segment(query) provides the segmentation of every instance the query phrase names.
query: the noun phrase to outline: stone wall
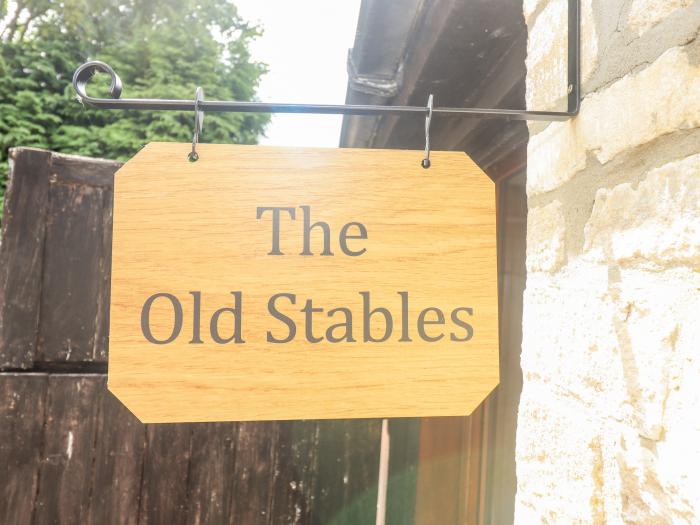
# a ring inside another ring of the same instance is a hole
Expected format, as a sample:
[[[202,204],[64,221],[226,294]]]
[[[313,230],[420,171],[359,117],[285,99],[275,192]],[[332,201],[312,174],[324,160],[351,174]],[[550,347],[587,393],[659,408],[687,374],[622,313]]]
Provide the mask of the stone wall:
[[[519,408],[516,453],[517,472],[516,523],[700,523],[700,37],[700,0],[582,0],[583,99],[580,116],[568,122],[531,124],[528,151],[528,209],[527,286],[524,299],[522,363],[524,385]],[[525,0],[525,15],[529,30],[527,99],[529,109],[565,108],[567,0]]]

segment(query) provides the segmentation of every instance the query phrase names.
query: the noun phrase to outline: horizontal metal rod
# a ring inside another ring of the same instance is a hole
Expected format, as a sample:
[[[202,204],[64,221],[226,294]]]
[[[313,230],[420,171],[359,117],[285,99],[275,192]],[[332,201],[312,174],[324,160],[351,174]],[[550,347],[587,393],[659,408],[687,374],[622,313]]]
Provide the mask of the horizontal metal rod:
[[[158,110],[212,112],[283,113],[359,115],[399,115],[416,114],[428,116],[430,109],[426,106],[335,105],[311,104],[293,104],[237,101],[209,101],[202,99],[194,100],[140,99],[121,99],[122,83],[118,75],[107,63],[91,60],[76,69],[73,79],[73,85],[80,101],[95,108],[133,110]],[[564,121],[576,116],[580,110],[580,0],[568,0],[568,92],[567,111],[534,111],[511,109],[463,108],[447,107],[433,107],[431,116],[458,116],[480,118],[498,118],[512,120]],[[95,98],[87,95],[86,88],[89,81],[97,72],[108,73],[111,78],[109,93],[111,98]]]
[[[73,85],[81,102],[92,107],[105,109],[140,110],[153,110],[219,112],[330,114],[349,115],[404,115],[411,114],[428,115],[429,108],[422,106],[345,105],[301,104],[267,103],[261,102],[166,99],[120,99],[122,88],[121,80],[114,70],[104,62],[92,61],[82,65],[74,72]],[[508,109],[434,107],[431,114],[436,117],[447,116],[458,116],[480,118],[498,118],[512,120],[530,120],[559,121],[566,120],[576,115],[578,108],[577,104],[572,110],[564,112],[550,111],[535,111]],[[97,72],[108,73],[111,78],[109,93],[112,98],[100,98],[90,97],[86,91],[88,82]]]
[[[401,115],[412,114],[427,115],[427,107],[415,106],[346,105],[296,104],[230,101],[211,101],[205,100],[197,103],[197,110],[207,112],[277,113],[318,114],[361,115]],[[467,116],[479,118],[503,118],[515,120],[564,120],[571,118],[571,114],[564,112],[535,111],[500,109],[434,107],[432,116]],[[90,106],[103,109],[143,110],[195,111],[195,100],[139,99],[106,99],[87,97],[81,97],[82,102]]]

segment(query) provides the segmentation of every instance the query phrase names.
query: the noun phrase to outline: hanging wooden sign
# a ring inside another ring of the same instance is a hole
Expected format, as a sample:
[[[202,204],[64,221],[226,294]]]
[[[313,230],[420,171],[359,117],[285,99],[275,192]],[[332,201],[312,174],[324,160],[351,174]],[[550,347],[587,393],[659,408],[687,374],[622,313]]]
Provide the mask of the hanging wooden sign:
[[[495,184],[463,153],[433,152],[430,170],[420,168],[421,152],[347,149],[309,149],[199,144],[199,161],[186,162],[191,144],[151,143],[115,174],[108,388],[143,422],[170,422],[469,415],[499,382]]]

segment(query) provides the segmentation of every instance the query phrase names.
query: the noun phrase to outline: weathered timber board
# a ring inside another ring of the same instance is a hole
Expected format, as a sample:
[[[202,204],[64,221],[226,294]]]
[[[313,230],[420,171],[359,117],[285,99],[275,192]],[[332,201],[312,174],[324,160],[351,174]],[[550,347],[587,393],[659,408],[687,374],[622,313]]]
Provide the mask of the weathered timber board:
[[[0,247],[0,368],[30,368],[33,364],[36,347],[43,262],[43,245],[45,230],[45,217],[48,199],[48,169],[51,157],[51,152],[32,150],[14,150],[11,154],[11,168],[8,189],[5,197],[4,216],[2,224],[2,243]]]
[[[110,280],[112,175],[118,165],[114,163],[96,163],[92,168],[94,176],[89,183],[78,176],[85,168],[60,156],[53,161],[49,181],[48,207],[46,217],[39,327],[36,360],[47,362],[105,362],[107,355]]]
[[[101,400],[101,386],[99,378],[86,376],[56,375],[49,376],[45,418],[38,477],[39,481],[34,507],[34,523],[51,523],[59,515],[64,523],[81,523],[90,505],[90,481],[93,464],[95,438]]]
[[[61,155],[39,150],[19,148],[13,151],[14,164],[6,202],[0,258],[0,371],[0,400],[0,523],[42,523],[65,522],[111,524],[152,523],[330,523],[335,517],[352,516],[375,517],[380,422],[372,419],[347,422],[290,421],[240,424],[226,423],[151,426],[142,424],[106,390],[106,370],[111,238],[111,178],[119,163]]]
[[[42,448],[48,377],[44,374],[0,374],[0,481],[0,523],[22,525],[31,523],[38,480],[38,470]]]
[[[0,369],[30,369],[35,362],[48,363],[105,363],[107,358],[108,316],[111,249],[112,193],[113,175],[121,164],[117,162],[56,154],[48,151],[16,147],[11,153],[12,165],[4,212],[2,239],[0,246]]]
[[[373,522],[375,516],[378,451],[378,420],[141,425],[105,388],[104,374],[57,374],[0,372],[0,473],[4,482],[0,487],[0,523],[88,523],[111,524],[152,523],[338,523],[345,524]]]

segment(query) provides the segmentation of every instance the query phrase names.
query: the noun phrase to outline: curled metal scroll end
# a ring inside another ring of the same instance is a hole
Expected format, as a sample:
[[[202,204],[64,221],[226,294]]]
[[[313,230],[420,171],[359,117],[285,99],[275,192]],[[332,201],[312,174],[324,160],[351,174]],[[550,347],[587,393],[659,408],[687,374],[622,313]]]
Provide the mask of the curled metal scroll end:
[[[120,98],[122,90],[122,83],[120,78],[114,70],[106,63],[99,61],[91,61],[83,64],[77,68],[74,74],[72,84],[80,100],[89,103],[90,98],[86,91],[87,84],[90,80],[97,72],[101,72],[109,74],[111,78],[111,82],[109,92],[111,98],[116,99]]]
[[[204,99],[203,89],[200,87],[196,88],[194,104],[195,104],[195,121],[192,145],[192,149],[187,158],[191,162],[196,162],[200,157],[196,151],[196,147],[199,141],[199,138],[203,128],[204,111],[199,108],[201,103]]]
[[[431,166],[430,158],[430,126],[433,113],[433,96],[434,95],[430,94],[428,100],[426,108],[427,113],[425,123],[425,151],[423,160],[421,161],[421,165],[425,170]]]

